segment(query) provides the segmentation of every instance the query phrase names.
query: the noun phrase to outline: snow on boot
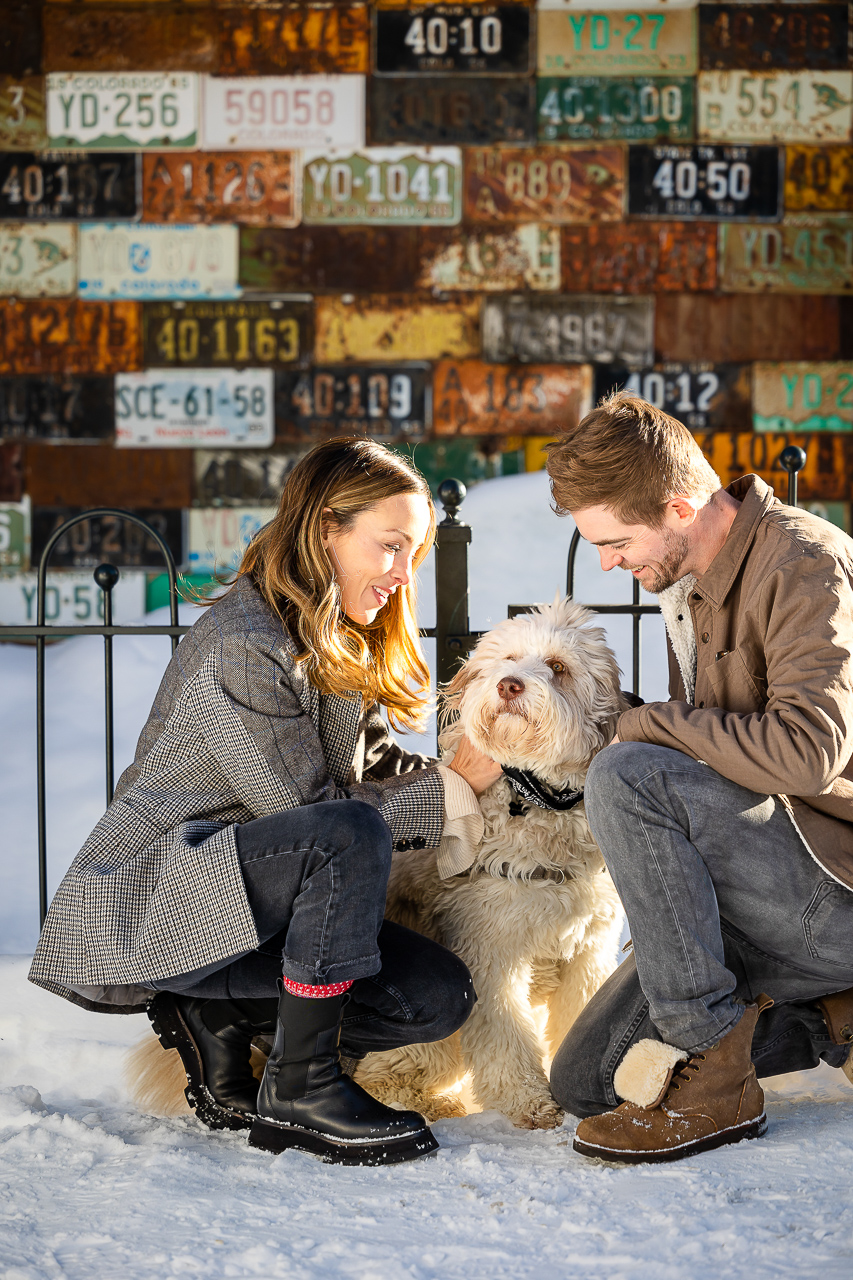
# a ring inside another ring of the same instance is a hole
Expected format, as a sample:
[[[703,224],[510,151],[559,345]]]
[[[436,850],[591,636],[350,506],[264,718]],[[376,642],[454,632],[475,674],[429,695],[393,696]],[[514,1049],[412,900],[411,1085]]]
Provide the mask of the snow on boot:
[[[293,995],[281,989],[276,1036],[263,1077],[258,1098],[258,1117],[252,1125],[249,1145],[276,1153],[292,1147],[321,1156],[326,1162],[356,1165],[383,1165],[414,1159],[439,1148],[422,1115],[411,1111],[397,1111],[377,1101],[341,1071],[339,1045],[342,1012],[346,996],[336,995],[317,999]]]
[[[148,1016],[163,1047],[177,1049],[187,1076],[186,1099],[199,1119],[211,1129],[248,1129],[256,1113],[258,1084],[250,1065],[252,1038],[263,1031],[273,1031],[277,1000],[221,1000],[199,999],[163,991],[154,997],[147,1007]]]
[[[676,1047],[651,1040],[640,1041],[629,1048],[614,1076],[614,1089],[626,1101],[614,1110],[580,1121],[573,1146],[579,1153],[611,1162],[636,1163],[672,1161],[744,1139],[758,1137],[767,1130],[763,1095],[750,1056],[755,1027],[759,1014],[774,1003],[764,994],[746,1008],[739,1022],[715,1045],[702,1052],[689,1055]]]

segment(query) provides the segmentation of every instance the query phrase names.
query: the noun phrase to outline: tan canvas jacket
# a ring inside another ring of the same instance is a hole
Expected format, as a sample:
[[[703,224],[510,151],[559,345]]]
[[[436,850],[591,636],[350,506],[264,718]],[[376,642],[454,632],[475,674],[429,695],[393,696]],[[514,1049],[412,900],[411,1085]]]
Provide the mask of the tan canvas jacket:
[[[670,703],[651,703],[622,713],[618,725],[619,738],[671,747],[705,762],[723,776],[757,792],[782,795],[812,855],[833,878],[853,889],[853,540],[832,525],[804,511],[781,504],[761,478],[751,474],[734,482],[727,491],[742,503],[724,545],[690,595],[689,603],[697,644],[697,671],[694,706],[687,702],[679,670],[670,651]]]

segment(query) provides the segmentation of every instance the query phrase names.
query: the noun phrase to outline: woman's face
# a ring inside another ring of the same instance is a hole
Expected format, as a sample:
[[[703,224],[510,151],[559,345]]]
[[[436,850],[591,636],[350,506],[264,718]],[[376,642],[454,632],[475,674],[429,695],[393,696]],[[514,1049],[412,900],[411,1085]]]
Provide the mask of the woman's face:
[[[413,558],[424,543],[430,524],[430,508],[427,498],[419,494],[406,493],[385,499],[357,515],[347,530],[336,529],[331,519],[331,511],[324,513],[323,542],[330,558],[341,594],[343,610],[352,621],[363,624],[372,622],[394,591],[410,583],[413,572]]]

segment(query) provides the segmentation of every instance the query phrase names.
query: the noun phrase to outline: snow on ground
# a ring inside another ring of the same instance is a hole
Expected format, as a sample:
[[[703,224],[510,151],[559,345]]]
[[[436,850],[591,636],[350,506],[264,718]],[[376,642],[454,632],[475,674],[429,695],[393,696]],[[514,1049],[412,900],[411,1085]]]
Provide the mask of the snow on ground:
[[[853,1268],[853,1211],[847,1183],[853,1148],[853,1091],[840,1072],[829,1069],[777,1078],[768,1092],[769,1136],[668,1167],[620,1170],[591,1163],[571,1151],[572,1120],[549,1134],[516,1130],[495,1112],[437,1124],[441,1150],[434,1158],[389,1170],[339,1169],[297,1152],[274,1157],[248,1149],[243,1135],[212,1134],[191,1118],[155,1119],[137,1112],[122,1081],[123,1052],[147,1031],[144,1018],[91,1015],[29,985],[25,976],[37,929],[33,653],[10,645],[0,647],[0,806],[5,817],[0,860],[0,952],[0,982],[0,1280],[146,1280],[174,1276],[357,1280],[527,1280],[680,1280],[685,1275],[733,1280],[850,1276]],[[475,532],[471,552],[471,626],[483,629],[505,615],[505,604],[550,599],[563,584],[571,523],[549,512],[546,479],[542,473],[488,482],[472,490],[461,511]],[[83,637],[48,650],[48,822],[51,891],[103,808],[102,644]],[[116,641],[117,772],[127,763],[166,662],[168,640],[136,637]],[[627,574],[602,576],[588,550],[579,570],[576,596],[597,603],[630,598]],[[660,623],[645,623],[643,695],[665,697]],[[616,619],[607,629],[624,671],[630,672],[630,627]],[[422,570],[422,623],[432,624],[432,568]]]

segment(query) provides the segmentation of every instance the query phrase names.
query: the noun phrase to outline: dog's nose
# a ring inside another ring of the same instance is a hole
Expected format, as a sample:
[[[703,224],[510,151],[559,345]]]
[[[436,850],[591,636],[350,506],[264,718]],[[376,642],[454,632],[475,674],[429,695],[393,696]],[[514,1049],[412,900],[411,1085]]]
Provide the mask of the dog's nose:
[[[498,683],[497,687],[500,698],[507,701],[511,701],[524,692],[525,686],[523,682],[517,677],[508,677],[503,679]]]

